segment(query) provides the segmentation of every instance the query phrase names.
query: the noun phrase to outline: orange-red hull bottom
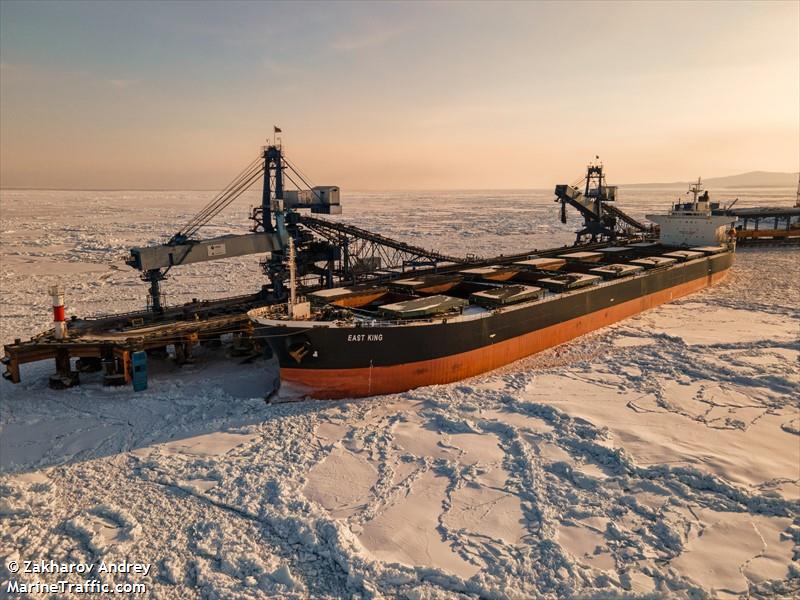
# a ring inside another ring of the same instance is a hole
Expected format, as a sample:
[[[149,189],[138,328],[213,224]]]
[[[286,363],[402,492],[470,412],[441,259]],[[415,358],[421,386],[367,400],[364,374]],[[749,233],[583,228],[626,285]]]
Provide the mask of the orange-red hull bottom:
[[[331,399],[351,397],[360,397],[401,392],[426,385],[451,383],[495,369],[654,307],[700,290],[723,279],[728,274],[725,270],[654,293],[513,338],[477,349],[436,359],[388,366],[344,369],[321,369],[281,368],[281,380],[300,386],[309,397]]]

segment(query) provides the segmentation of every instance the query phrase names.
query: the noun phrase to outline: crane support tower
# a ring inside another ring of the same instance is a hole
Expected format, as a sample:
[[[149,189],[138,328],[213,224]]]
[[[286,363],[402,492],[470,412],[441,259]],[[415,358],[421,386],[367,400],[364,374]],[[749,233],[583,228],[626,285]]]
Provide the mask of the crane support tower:
[[[593,242],[605,239],[615,239],[621,235],[629,235],[636,232],[648,232],[648,226],[630,216],[615,206],[617,186],[607,186],[602,164],[596,156],[596,161],[588,164],[586,175],[572,184],[560,184],[555,187],[556,201],[561,203],[561,211],[560,218],[562,223],[567,223],[566,209],[568,205],[576,209],[584,218],[584,227],[576,233],[576,245],[580,243],[587,237]]]
[[[261,264],[268,283],[261,289],[265,299],[282,302],[287,296],[289,239],[294,243],[297,286],[301,291],[306,287],[331,287],[395,270],[401,272],[422,266],[435,268],[441,262],[458,263],[464,260],[414,246],[347,225],[314,217],[310,214],[341,215],[339,186],[315,186],[286,156],[280,144],[264,146],[259,156],[247,166],[195,216],[163,244],[132,248],[126,264],[142,272],[141,278],[149,283],[148,309],[155,314],[163,314],[165,307],[160,285],[173,267],[254,254],[266,255]],[[252,224],[250,232],[203,239],[198,236],[199,231],[262,177],[263,183],[260,206],[253,208],[250,217]],[[297,189],[287,189],[287,184]]]

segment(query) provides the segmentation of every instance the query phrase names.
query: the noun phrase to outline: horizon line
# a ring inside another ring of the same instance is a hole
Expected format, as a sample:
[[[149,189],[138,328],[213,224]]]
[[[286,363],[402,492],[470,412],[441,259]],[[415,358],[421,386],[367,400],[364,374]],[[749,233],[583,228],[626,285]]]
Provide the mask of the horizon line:
[[[76,188],[66,187],[29,187],[0,187],[0,192],[7,191],[28,191],[115,192],[221,192],[221,188],[100,188],[80,187]],[[477,188],[460,188],[456,187],[448,188],[353,188],[349,192],[437,192],[456,191],[479,192],[502,191],[538,191],[549,190],[549,187]],[[680,181],[676,182],[630,183],[614,184],[618,187],[626,187],[631,188],[642,187],[657,188],[661,186],[665,188],[672,188],[692,183]],[[731,186],[722,186],[722,189],[783,189],[794,190],[794,185],[735,185]],[[343,194],[348,192],[340,187]]]

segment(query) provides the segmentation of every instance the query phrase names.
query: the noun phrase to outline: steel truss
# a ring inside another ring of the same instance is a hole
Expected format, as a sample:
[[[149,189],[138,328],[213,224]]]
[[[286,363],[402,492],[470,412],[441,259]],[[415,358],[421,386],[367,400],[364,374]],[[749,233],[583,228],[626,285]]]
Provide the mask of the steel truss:
[[[423,266],[436,268],[440,263],[463,263],[467,260],[462,257],[454,257],[408,244],[350,225],[303,215],[299,217],[299,224],[310,231],[326,240],[330,245],[339,249],[338,256],[333,262],[332,275],[343,281],[356,282],[367,278],[374,279],[377,271],[388,275],[387,271],[400,273]]]

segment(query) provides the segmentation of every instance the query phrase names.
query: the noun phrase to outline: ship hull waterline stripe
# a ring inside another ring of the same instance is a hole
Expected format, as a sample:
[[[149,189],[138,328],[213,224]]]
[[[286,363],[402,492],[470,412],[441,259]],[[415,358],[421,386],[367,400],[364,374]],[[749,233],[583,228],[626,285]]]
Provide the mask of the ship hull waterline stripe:
[[[484,347],[444,357],[389,366],[334,369],[280,368],[281,380],[300,386],[302,392],[313,399],[333,399],[390,394],[428,385],[451,383],[493,370],[639,313],[697,291],[723,280],[729,271],[724,270],[575,318]]]

